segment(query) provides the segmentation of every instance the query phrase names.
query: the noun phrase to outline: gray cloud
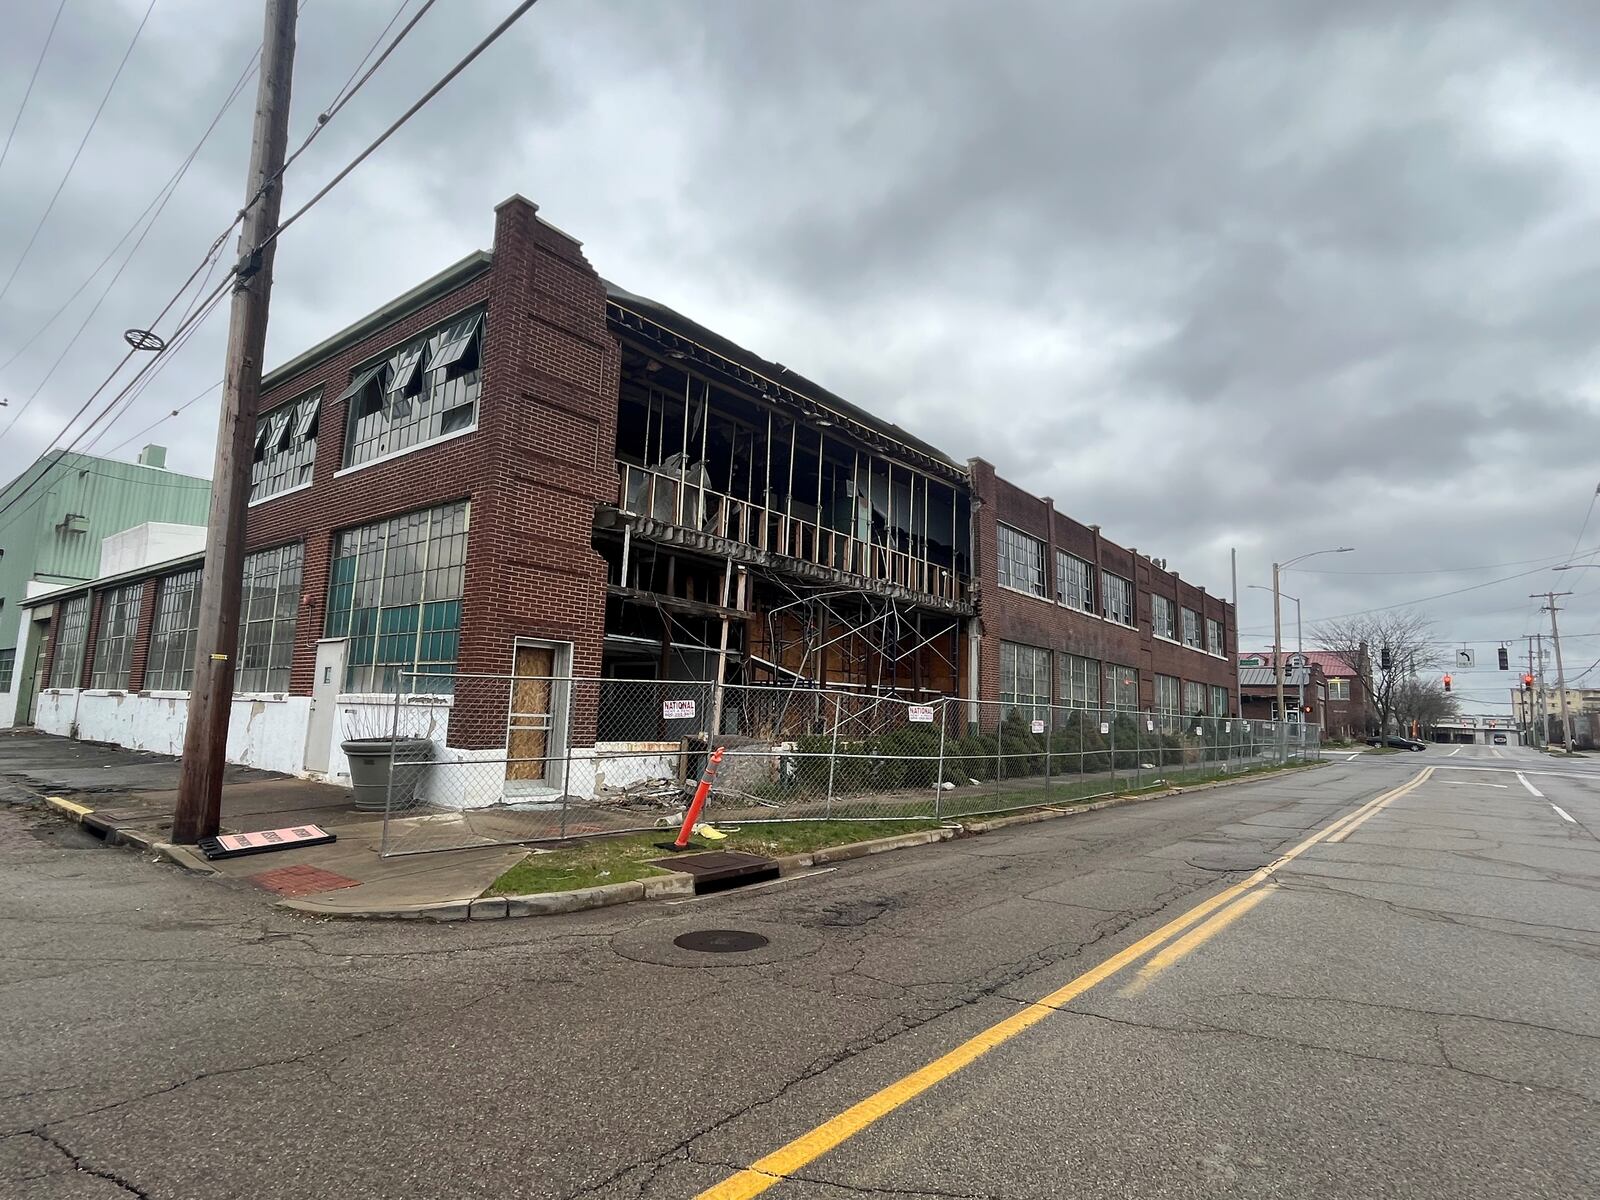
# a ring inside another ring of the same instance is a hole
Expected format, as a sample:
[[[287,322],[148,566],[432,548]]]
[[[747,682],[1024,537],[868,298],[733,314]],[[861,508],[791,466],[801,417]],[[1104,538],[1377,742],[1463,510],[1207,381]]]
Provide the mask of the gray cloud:
[[[1345,542],[1360,548],[1326,569],[1436,574],[1295,574],[1308,618],[1446,592],[1525,569],[1441,571],[1566,553],[1600,474],[1588,449],[1597,412],[1589,343],[1600,316],[1600,258],[1587,199],[1600,179],[1591,149],[1600,12],[1575,0],[1530,4],[1153,0],[1124,4],[719,1],[547,3],[286,237],[281,247],[268,359],[280,361],[489,239],[492,204],[518,190],[584,241],[595,266],[961,454],[974,454],[1120,540],[1164,556],[1213,591],[1227,591],[1227,549],[1240,548],[1241,583],[1263,581],[1273,558]],[[199,135],[260,33],[254,7],[162,0],[78,171],[0,313],[0,362],[98,261]],[[3,448],[18,463],[35,453],[120,355],[120,330],[149,316],[237,208],[251,94],[233,108],[88,332]],[[0,272],[9,271],[144,6],[139,0],[68,12],[0,182]],[[501,16],[502,3],[443,4],[295,168],[287,194],[292,208]],[[293,124],[303,134],[394,9],[390,0],[305,7]],[[1535,628],[1529,590],[1571,577],[1542,574],[1427,603],[1442,639],[1510,639]],[[117,423],[104,450],[219,376],[224,318],[219,315]],[[47,6],[23,6],[0,49],[0,119],[9,122],[48,20]],[[0,378],[0,395],[26,398],[88,308],[86,298]],[[180,468],[207,470],[214,410],[207,401],[159,429]],[[1568,603],[1578,668],[1600,654],[1600,579]],[[1246,631],[1271,627],[1260,592],[1242,595]],[[1492,673],[1462,681],[1492,698],[1504,682]]]

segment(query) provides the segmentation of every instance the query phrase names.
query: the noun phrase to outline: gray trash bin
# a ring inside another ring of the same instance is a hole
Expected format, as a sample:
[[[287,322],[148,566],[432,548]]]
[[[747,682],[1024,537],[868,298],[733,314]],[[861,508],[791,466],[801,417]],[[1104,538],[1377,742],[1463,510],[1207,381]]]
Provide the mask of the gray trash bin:
[[[360,812],[385,812],[391,793],[391,775],[393,801],[397,808],[410,807],[414,802],[428,766],[433,761],[433,744],[430,739],[402,737],[345,740],[341,746],[349,761],[354,807]]]

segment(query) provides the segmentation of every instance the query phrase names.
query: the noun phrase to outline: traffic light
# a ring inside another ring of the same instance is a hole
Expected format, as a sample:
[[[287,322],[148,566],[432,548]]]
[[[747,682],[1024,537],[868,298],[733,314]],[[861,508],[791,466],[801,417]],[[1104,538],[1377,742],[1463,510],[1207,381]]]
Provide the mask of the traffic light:
[[[1509,656],[1507,647],[1500,647],[1498,651],[1498,669],[1502,671],[1509,671]]]
[[[1522,677],[1522,686],[1524,691],[1532,691],[1534,684],[1534,676],[1530,673],[1525,673]]]
[[[1443,676],[1443,690],[1448,693],[1452,690],[1452,676],[1448,673]]]
[[[1302,707],[1302,712],[1307,716],[1311,715],[1313,711],[1312,705],[1307,704]]]
[[[1393,666],[1392,654],[1390,648],[1386,646],[1381,649],[1380,664],[1380,669],[1386,672],[1391,670]]]

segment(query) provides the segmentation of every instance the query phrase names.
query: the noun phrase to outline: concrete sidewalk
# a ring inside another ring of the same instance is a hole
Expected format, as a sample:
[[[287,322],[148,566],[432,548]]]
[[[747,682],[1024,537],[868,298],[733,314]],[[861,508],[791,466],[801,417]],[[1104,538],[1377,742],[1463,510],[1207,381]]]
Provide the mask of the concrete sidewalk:
[[[272,894],[299,911],[323,915],[393,914],[466,905],[530,851],[519,844],[387,858],[380,856],[382,815],[355,811],[347,788],[236,766],[227,767],[222,795],[221,832],[240,833],[313,823],[336,835],[336,843],[212,861],[190,848],[169,845],[177,794],[179,759],[23,730],[0,730],[0,777],[34,802],[45,802],[111,841],[154,852],[190,870],[210,873]]]

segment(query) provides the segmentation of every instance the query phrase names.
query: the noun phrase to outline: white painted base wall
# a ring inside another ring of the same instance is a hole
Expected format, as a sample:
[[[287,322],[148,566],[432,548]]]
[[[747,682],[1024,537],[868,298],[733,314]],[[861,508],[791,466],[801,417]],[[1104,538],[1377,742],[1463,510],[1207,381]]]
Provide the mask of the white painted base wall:
[[[474,809],[505,803],[537,802],[536,798],[507,793],[506,748],[464,749],[447,745],[452,704],[448,697],[406,698],[397,722],[391,698],[353,695],[338,698],[327,780],[347,783],[350,764],[340,745],[347,734],[381,737],[396,731],[406,736],[427,738],[434,743],[433,765],[420,772],[419,799],[440,809]],[[181,755],[187,719],[186,693],[131,693],[99,690],[43,689],[38,698],[35,723],[39,731],[174,756]],[[312,702],[310,697],[277,694],[234,698],[225,758],[232,763],[306,778],[305,749]],[[570,767],[556,767],[567,775],[565,793],[577,799],[594,799],[597,793],[649,779],[675,779],[678,767],[679,743],[605,743],[571,749]],[[559,778],[546,795],[557,804],[562,790]]]
[[[40,731],[169,755],[181,755],[187,718],[187,697],[176,693],[140,695],[116,691],[45,689],[38,698],[35,724]],[[311,698],[285,695],[234,698],[225,757],[230,762],[282,773],[303,775],[305,738]]]

